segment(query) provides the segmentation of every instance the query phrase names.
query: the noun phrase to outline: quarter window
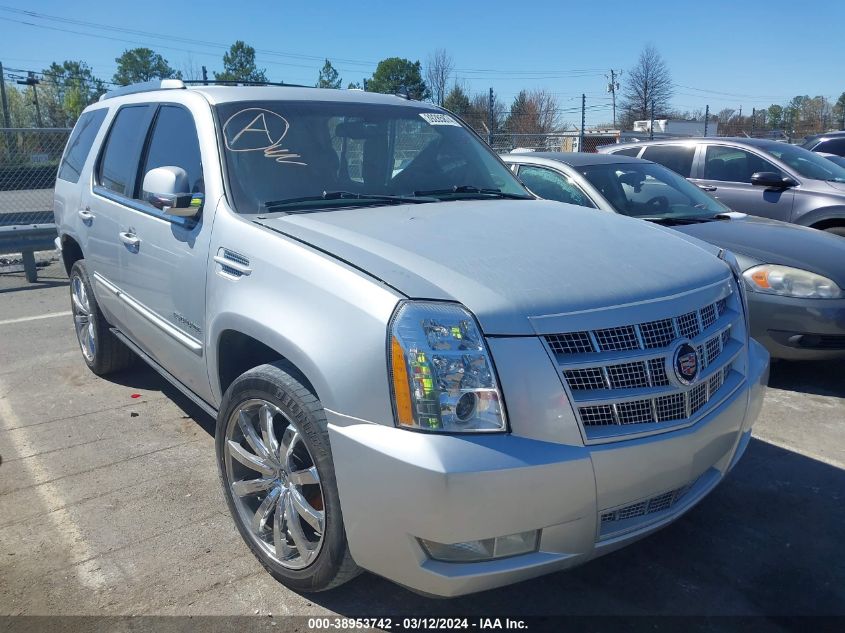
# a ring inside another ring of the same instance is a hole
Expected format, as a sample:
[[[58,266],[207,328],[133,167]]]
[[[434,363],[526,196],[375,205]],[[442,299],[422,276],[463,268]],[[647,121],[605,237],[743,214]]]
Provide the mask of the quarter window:
[[[74,183],[78,182],[82,169],[107,112],[106,107],[81,114],[70,137],[65,154],[58,172],[59,179]]]
[[[693,160],[695,152],[695,146],[689,145],[655,145],[646,147],[646,148],[641,158],[661,164],[675,172],[686,178],[690,177]]]
[[[200,150],[196,128],[192,115],[184,107],[164,105],[159,110],[155,120],[152,136],[149,145],[142,174],[159,167],[167,166],[180,167],[186,171],[190,190],[182,193],[204,193],[204,184]]]
[[[519,177],[528,188],[541,198],[563,202],[580,206],[595,207],[583,191],[569,178],[549,169],[539,167],[522,165],[519,170]]]
[[[813,151],[834,154],[841,156],[845,156],[845,137],[823,141],[815,147],[814,146]]]
[[[123,107],[118,112],[113,123],[101,158],[98,179],[99,184],[109,190],[121,195],[132,197],[132,189],[138,165],[139,148],[146,133],[147,127],[148,105]]]
[[[731,147],[711,145],[707,147],[705,160],[704,179],[728,182],[735,182],[750,183],[752,175],[757,172],[772,172],[784,175],[781,171],[772,164],[756,155],[741,149]]]
[[[612,151],[609,153],[633,157],[637,157],[642,147],[631,147],[628,148]]]

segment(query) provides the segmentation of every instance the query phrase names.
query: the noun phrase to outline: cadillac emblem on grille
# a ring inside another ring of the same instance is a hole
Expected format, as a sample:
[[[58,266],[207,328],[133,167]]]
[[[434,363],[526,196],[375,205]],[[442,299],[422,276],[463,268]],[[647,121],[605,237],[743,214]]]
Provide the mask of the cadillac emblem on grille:
[[[676,346],[673,353],[667,359],[667,361],[671,359],[671,372],[667,371],[667,375],[675,377],[675,382],[681,385],[686,386],[693,384],[699,376],[699,365],[697,351],[689,341],[680,341]]]

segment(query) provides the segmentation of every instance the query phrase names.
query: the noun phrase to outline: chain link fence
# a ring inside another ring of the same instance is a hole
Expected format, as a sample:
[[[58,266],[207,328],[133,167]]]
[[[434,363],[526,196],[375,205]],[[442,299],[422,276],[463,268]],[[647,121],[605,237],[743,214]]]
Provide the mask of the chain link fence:
[[[36,281],[36,272],[34,254],[35,250],[49,250],[56,235],[53,213],[53,189],[60,160],[71,129],[0,128],[0,255],[21,253],[28,281]]]
[[[613,130],[587,131],[583,137],[583,147],[580,147],[582,141],[578,130],[570,130],[545,134],[524,134],[496,133],[489,136],[482,134],[483,138],[488,139],[492,149],[498,153],[506,153],[516,150],[547,151],[554,152],[574,152],[578,151],[591,152],[596,152],[598,147],[605,145],[616,143],[618,138],[618,132]]]

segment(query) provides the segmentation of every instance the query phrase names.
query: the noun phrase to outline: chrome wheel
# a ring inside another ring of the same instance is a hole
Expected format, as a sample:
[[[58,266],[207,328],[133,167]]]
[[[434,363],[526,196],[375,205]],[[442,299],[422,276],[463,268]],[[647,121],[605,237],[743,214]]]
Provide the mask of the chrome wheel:
[[[325,517],[323,491],[315,463],[299,431],[291,419],[272,403],[258,399],[251,399],[237,407],[227,423],[224,452],[227,483],[240,519],[253,540],[273,559],[286,568],[301,569],[313,562],[321,548],[325,531]]]
[[[72,277],[71,284],[72,310],[76,334],[83,354],[88,362],[93,362],[97,349],[96,334],[94,320],[92,316],[91,305],[85,285],[81,277],[77,274]]]

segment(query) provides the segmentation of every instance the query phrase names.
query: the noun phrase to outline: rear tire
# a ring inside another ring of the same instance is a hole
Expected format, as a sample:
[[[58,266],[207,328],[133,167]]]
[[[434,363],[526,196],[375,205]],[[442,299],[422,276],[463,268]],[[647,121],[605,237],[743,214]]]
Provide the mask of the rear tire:
[[[227,505],[244,540],[263,566],[281,583],[297,591],[314,592],[329,590],[351,580],[361,571],[351,558],[345,534],[324,411],[317,397],[296,378],[296,370],[283,361],[253,368],[236,379],[227,390],[219,411],[215,436],[219,472]]]
[[[85,363],[93,373],[103,376],[128,367],[136,357],[110,330],[111,326],[102,314],[97,303],[84,259],[79,259],[73,265],[69,274],[71,301],[75,331]]]

